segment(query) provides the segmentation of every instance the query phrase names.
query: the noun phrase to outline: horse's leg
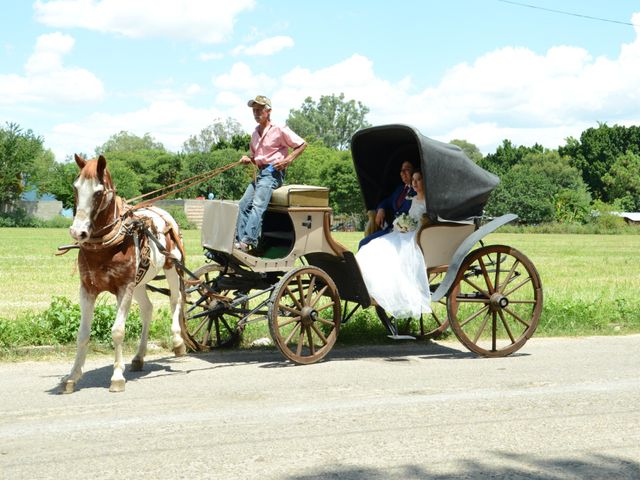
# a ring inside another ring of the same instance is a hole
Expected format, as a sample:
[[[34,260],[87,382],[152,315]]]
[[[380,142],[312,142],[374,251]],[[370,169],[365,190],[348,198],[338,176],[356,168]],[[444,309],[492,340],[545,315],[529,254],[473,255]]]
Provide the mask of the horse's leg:
[[[119,290],[117,296],[117,312],[115,321],[112,330],[112,339],[114,344],[115,354],[114,370],[111,380],[110,392],[122,392],[125,388],[125,381],[124,374],[125,364],[123,354],[123,344],[125,333],[125,324],[130,308],[133,296],[133,291],[135,287],[135,283],[130,283]]]
[[[170,304],[172,319],[172,328],[171,326],[172,335],[173,351],[176,356],[183,356],[186,352],[186,347],[183,339],[181,335],[180,321],[180,317],[183,313],[184,301],[184,296],[182,290],[182,282],[180,277],[177,272],[176,267],[165,270],[165,275],[169,285],[170,295]]]
[[[90,294],[81,285],[80,292],[81,321],[77,336],[77,349],[75,361],[71,371],[69,375],[63,378],[60,386],[62,393],[72,393],[78,380],[81,378],[89,343],[96,299],[96,295]]]
[[[153,306],[147,294],[145,285],[140,285],[134,290],[133,295],[140,308],[140,315],[142,323],[141,336],[140,343],[136,354],[132,361],[131,368],[132,371],[142,371],[144,363],[144,358],[146,354],[148,336],[150,324],[152,318]]]

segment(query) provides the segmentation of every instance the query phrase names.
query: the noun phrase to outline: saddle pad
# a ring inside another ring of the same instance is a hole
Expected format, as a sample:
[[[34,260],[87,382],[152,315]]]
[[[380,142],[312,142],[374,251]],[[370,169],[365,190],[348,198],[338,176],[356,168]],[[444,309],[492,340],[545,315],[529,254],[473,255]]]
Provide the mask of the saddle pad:
[[[329,204],[329,189],[324,187],[305,185],[284,185],[273,191],[270,204],[274,206],[282,206],[286,207],[290,206],[307,207],[327,207]]]

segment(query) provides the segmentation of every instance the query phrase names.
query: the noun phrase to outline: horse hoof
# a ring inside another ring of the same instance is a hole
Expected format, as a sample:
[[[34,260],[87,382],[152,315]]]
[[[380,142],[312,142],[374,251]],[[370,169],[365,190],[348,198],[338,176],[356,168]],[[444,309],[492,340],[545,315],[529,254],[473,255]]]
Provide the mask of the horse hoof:
[[[123,392],[125,389],[125,382],[124,378],[119,380],[113,380],[110,387],[109,391],[115,393],[119,392]]]
[[[66,380],[61,383],[60,388],[60,393],[67,394],[73,393],[75,390],[75,381],[71,380]]]
[[[184,356],[186,353],[186,346],[183,342],[181,345],[177,346],[175,346],[173,350],[175,356]]]
[[[131,371],[141,371],[143,370],[144,362],[143,360],[138,359],[134,358],[132,361],[131,366]]]

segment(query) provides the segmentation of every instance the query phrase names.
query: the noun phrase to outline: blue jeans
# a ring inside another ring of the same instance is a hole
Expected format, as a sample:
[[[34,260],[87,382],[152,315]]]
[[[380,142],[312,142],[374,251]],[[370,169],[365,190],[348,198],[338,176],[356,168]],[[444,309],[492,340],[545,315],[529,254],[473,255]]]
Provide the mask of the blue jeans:
[[[284,178],[284,172],[264,168],[258,172],[255,182],[250,183],[239,203],[239,211],[237,223],[236,239],[249,245],[256,246],[261,232],[262,222],[263,216],[271,199],[272,191],[282,185]]]

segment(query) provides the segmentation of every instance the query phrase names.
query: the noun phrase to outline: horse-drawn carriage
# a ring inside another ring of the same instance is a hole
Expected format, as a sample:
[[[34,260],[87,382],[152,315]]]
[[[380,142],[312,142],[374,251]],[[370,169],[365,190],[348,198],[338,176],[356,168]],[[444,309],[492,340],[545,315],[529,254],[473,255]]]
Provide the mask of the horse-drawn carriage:
[[[468,349],[484,356],[503,356],[518,350],[535,332],[542,307],[542,289],[538,273],[529,259],[516,249],[502,245],[483,245],[483,237],[518,217],[509,213],[480,226],[483,208],[499,179],[471,162],[458,147],[428,139],[408,125],[387,125],[360,130],[352,138],[352,155],[366,207],[372,209],[399,184],[398,168],[405,159],[418,160],[423,174],[427,214],[415,237],[424,255],[432,293],[433,313],[415,320],[411,336],[401,334],[398,321],[388,315],[369,295],[354,254],[332,238],[330,226],[331,211],[326,188],[298,185],[284,186],[276,190],[264,218],[261,241],[257,250],[249,253],[233,248],[238,205],[229,201],[210,201],[205,211],[202,229],[202,244],[208,262],[185,278],[187,302],[181,324],[183,336],[191,349],[201,351],[238,343],[246,324],[266,319],[274,342],[284,356],[295,363],[308,364],[322,359],[333,347],[342,323],[347,322],[358,309],[374,306],[391,338],[436,337],[449,326]]]
[[[110,390],[123,391],[125,385],[123,350],[124,326],[133,297],[140,305],[142,324],[141,342],[130,367],[135,370],[143,366],[152,307],[145,288],[167,293],[171,299],[172,341],[175,352],[182,355],[186,346],[198,351],[237,344],[247,324],[266,319],[275,344],[288,360],[304,365],[324,358],[334,345],[342,323],[347,322],[358,309],[374,305],[391,338],[406,338],[396,321],[370,297],[354,254],[331,237],[328,189],[301,185],[288,185],[275,191],[263,222],[260,248],[249,253],[234,248],[238,203],[214,200],[207,203],[201,237],[206,263],[193,272],[186,268],[182,243],[175,220],[148,200],[130,207],[117,196],[103,156],[89,161],[75,156],[81,171],[74,183],[76,197],[74,219],[70,232],[76,243],[59,249],[79,248],[81,324],[78,334],[78,349],[74,366],[61,385],[63,392],[71,393],[82,374],[96,298],[99,293],[107,290],[117,296],[118,306],[112,333],[116,354]],[[507,245],[483,245],[483,237],[518,217],[509,213],[480,226],[482,210],[499,179],[471,162],[458,147],[427,139],[414,128],[403,125],[371,127],[356,133],[352,140],[352,154],[366,207],[372,209],[398,185],[397,172],[404,159],[419,160],[424,180],[426,216],[415,237],[424,255],[430,285],[433,313],[414,320],[413,336],[434,338],[449,326],[468,349],[485,356],[505,356],[519,349],[535,331],[542,308],[542,289],[538,273],[527,257]],[[164,291],[148,284],[162,269],[170,288]],[[237,165],[231,164],[221,168],[220,172]]]

